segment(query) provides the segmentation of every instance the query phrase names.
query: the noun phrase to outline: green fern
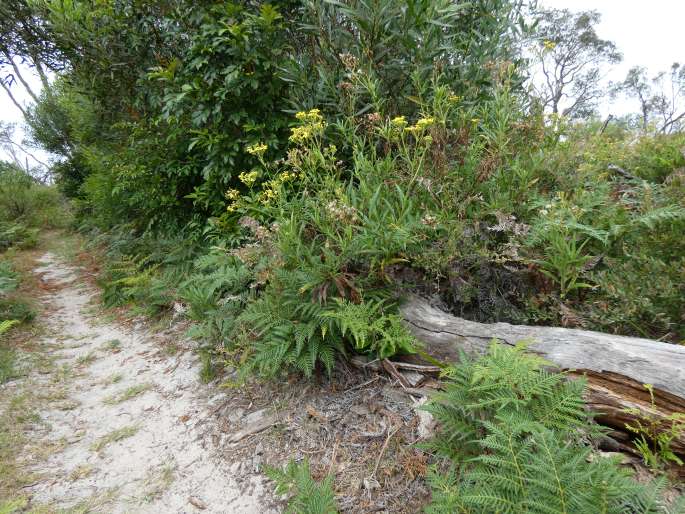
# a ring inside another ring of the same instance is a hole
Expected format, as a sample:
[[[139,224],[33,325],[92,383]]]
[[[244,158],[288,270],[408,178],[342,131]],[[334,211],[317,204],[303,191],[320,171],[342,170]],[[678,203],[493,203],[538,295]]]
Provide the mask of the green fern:
[[[413,353],[415,340],[403,324],[400,317],[395,314],[386,314],[386,306],[384,301],[371,300],[355,304],[346,300],[336,299],[336,309],[323,315],[336,321],[343,336],[349,336],[352,340],[354,348],[357,352],[371,352],[379,358],[386,358],[399,353]]]
[[[311,475],[309,462],[305,459],[300,465],[291,459],[283,470],[271,467],[265,469],[266,475],[276,483],[275,495],[289,494],[288,507],[285,514],[334,514],[338,512],[333,489],[333,477],[329,475],[322,482],[316,482]]]
[[[0,262],[0,296],[4,296],[13,291],[17,288],[18,284],[18,278],[17,273],[13,270],[8,262]]]
[[[289,368],[299,370],[307,376],[311,376],[319,361],[330,376],[332,372],[336,354],[344,352],[341,335],[323,315],[326,309],[313,303],[309,309],[299,309],[293,299],[281,298],[266,295],[247,307],[237,320],[237,324],[250,327],[249,331],[256,339],[251,348],[251,354],[246,370],[253,370],[264,376],[274,376]]]
[[[546,361],[523,352],[524,346],[509,347],[493,343],[487,355],[476,360],[462,356],[462,363],[448,370],[446,388],[426,408],[441,423],[438,435],[425,446],[448,458],[452,464],[450,473],[439,475],[435,469],[430,477],[434,498],[427,510],[431,513],[521,513],[560,514],[600,512],[621,514],[666,512],[658,496],[649,491],[658,484],[647,487],[637,484],[615,459],[591,458],[592,449],[585,442],[600,433],[585,410],[582,398],[584,386],[582,381],[570,380],[563,374],[545,371]]]
[[[589,418],[582,399],[584,384],[581,380],[568,381],[564,374],[545,371],[542,367],[549,364],[540,358],[524,354],[525,345],[521,344],[511,347],[493,343],[487,355],[477,361],[462,355],[462,364],[447,369],[445,373],[449,379],[443,392],[435,396],[434,401],[425,407],[444,427],[439,438],[428,444],[432,449],[448,457],[468,457],[479,453],[479,437],[483,432],[482,420],[489,420],[505,415],[511,416],[523,423],[533,423],[549,429],[568,429],[585,427]]]
[[[591,449],[557,432],[518,421],[510,416],[486,424],[489,434],[479,441],[480,454],[469,461],[459,473],[455,470],[443,477],[434,472],[429,478],[433,491],[433,502],[426,511],[433,514],[458,512],[479,513],[502,513],[561,514],[599,512],[621,514],[679,512],[675,510],[666,511],[656,495],[649,492],[654,488],[640,485],[632,479],[630,472],[620,466],[616,458],[591,458]]]
[[[654,229],[659,225],[667,223],[674,223],[678,221],[685,221],[685,208],[675,205],[667,205],[667,206],[656,208],[638,216],[632,221],[633,225],[640,225],[649,229]]]
[[[0,337],[4,335],[7,332],[14,326],[20,323],[19,322],[18,320],[2,320],[4,321],[0,321]]]
[[[260,298],[249,304],[236,321],[236,325],[244,327],[245,333],[252,341],[250,350],[251,354],[245,370],[253,370],[264,376],[274,376],[287,369],[297,369],[309,377],[320,362],[330,376],[332,372],[336,355],[344,352],[343,338],[334,320],[326,315],[328,307],[309,300],[299,292],[303,278],[298,274],[281,271],[276,274],[276,280]]]

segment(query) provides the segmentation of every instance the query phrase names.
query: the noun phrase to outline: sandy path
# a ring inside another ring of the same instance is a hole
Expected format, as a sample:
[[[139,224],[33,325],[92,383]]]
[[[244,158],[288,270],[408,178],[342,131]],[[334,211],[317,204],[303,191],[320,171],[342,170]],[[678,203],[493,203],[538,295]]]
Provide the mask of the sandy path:
[[[129,327],[99,320],[92,314],[95,291],[78,280],[78,272],[48,253],[41,258],[40,267],[35,270],[53,289],[44,299],[46,332],[44,337],[55,365],[49,375],[30,376],[27,380],[49,393],[50,401],[31,439],[58,447],[36,470],[42,479],[29,490],[33,504],[47,504],[56,508],[83,508],[88,512],[137,513],[170,513],[193,512],[216,513],[266,513],[270,489],[258,475],[235,477],[237,471],[213,456],[212,445],[202,432],[202,422],[222,400],[221,393],[198,382],[198,360],[183,341],[177,341],[182,350],[172,356],[165,353],[159,343],[160,334],[153,334],[139,326]]]

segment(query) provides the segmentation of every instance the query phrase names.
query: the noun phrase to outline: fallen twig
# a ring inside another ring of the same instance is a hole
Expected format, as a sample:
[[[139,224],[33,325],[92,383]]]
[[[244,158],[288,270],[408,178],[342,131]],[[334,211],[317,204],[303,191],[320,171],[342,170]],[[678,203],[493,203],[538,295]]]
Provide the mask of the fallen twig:
[[[383,359],[382,364],[383,368],[394,378],[399,381],[403,388],[408,388],[412,387],[410,383],[407,380],[402,374],[398,372],[393,363],[387,359]]]
[[[371,477],[375,478],[380,462],[385,451],[388,445],[389,441],[395,434],[399,430],[398,426],[394,431],[388,432],[388,436],[387,436],[385,441],[377,458],[373,472]]]
[[[378,380],[379,380],[380,376],[376,375],[375,377],[361,384],[356,385],[346,390],[346,392],[347,392],[361,388],[366,386]]]
[[[425,365],[409,363],[392,361],[392,363],[397,369],[401,369],[414,371],[425,374],[434,374],[439,375],[442,370],[439,366],[431,365]]]
[[[228,440],[229,443],[236,443],[249,436],[255,434],[264,430],[278,423],[279,419],[279,415],[274,415],[268,417],[245,428],[233,434]]]
[[[329,476],[331,475],[333,468],[335,464],[335,460],[339,442],[340,441],[336,440],[333,450],[331,460],[327,474]]]

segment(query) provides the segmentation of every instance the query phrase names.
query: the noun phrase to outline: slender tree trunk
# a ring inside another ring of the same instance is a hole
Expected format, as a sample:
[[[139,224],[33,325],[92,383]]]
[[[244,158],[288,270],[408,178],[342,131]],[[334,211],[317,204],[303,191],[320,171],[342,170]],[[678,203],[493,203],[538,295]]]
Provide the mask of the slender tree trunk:
[[[6,54],[6,58],[7,57],[14,71],[16,77],[22,85],[26,91],[36,103],[39,101],[38,97],[25,80],[22,75],[19,69],[15,63],[11,56]]]
[[[673,118],[664,124],[659,131],[659,132],[663,133],[667,133],[667,131],[670,131],[671,127],[672,127],[682,119],[685,118],[685,112],[684,112],[677,116],[678,117]]]
[[[23,115],[26,120],[28,115],[26,110],[18,101],[13,94],[9,86],[0,78],[0,86],[5,90],[9,97],[16,107],[20,110]]]
[[[34,61],[35,68],[42,83],[43,89],[45,93],[49,95],[51,91],[49,82],[46,74],[40,61],[36,57],[32,57],[33,63]]]

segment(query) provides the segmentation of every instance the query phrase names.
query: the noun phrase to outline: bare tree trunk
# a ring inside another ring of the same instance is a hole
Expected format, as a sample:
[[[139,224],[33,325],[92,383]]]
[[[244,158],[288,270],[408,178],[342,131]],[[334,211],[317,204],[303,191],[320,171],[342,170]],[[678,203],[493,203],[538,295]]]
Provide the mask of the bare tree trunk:
[[[0,86],[5,90],[8,95],[10,99],[14,104],[21,112],[25,119],[27,118],[28,114],[26,110],[18,101],[14,96],[9,86],[0,78]]]
[[[37,104],[38,101],[38,96],[37,96],[23,77],[19,69],[10,55],[6,55],[6,56],[14,71],[14,74],[26,91]]]
[[[33,61],[37,72],[42,84],[44,92],[47,94],[50,94],[50,85],[47,77],[41,63],[37,58],[33,57]]]
[[[666,133],[670,131],[671,127],[672,127],[677,123],[684,118],[685,118],[685,112],[684,112],[674,118],[672,118],[661,127],[659,131],[661,133]]]
[[[600,415],[596,418],[598,422],[622,432],[626,432],[625,424],[647,416],[657,419],[663,427],[669,426],[668,417],[676,413],[685,413],[685,347],[651,340],[606,334],[582,330],[548,327],[518,326],[505,323],[483,324],[456,317],[432,307],[424,300],[414,297],[401,307],[401,312],[409,329],[424,345],[424,350],[431,356],[446,362],[458,360],[462,351],[468,354],[483,354],[493,339],[510,346],[522,341],[529,341],[528,351],[539,355],[572,375],[586,377],[588,385],[586,395],[588,406]],[[685,455],[685,433],[672,442],[672,450]],[[653,385],[654,404],[644,383]]]

